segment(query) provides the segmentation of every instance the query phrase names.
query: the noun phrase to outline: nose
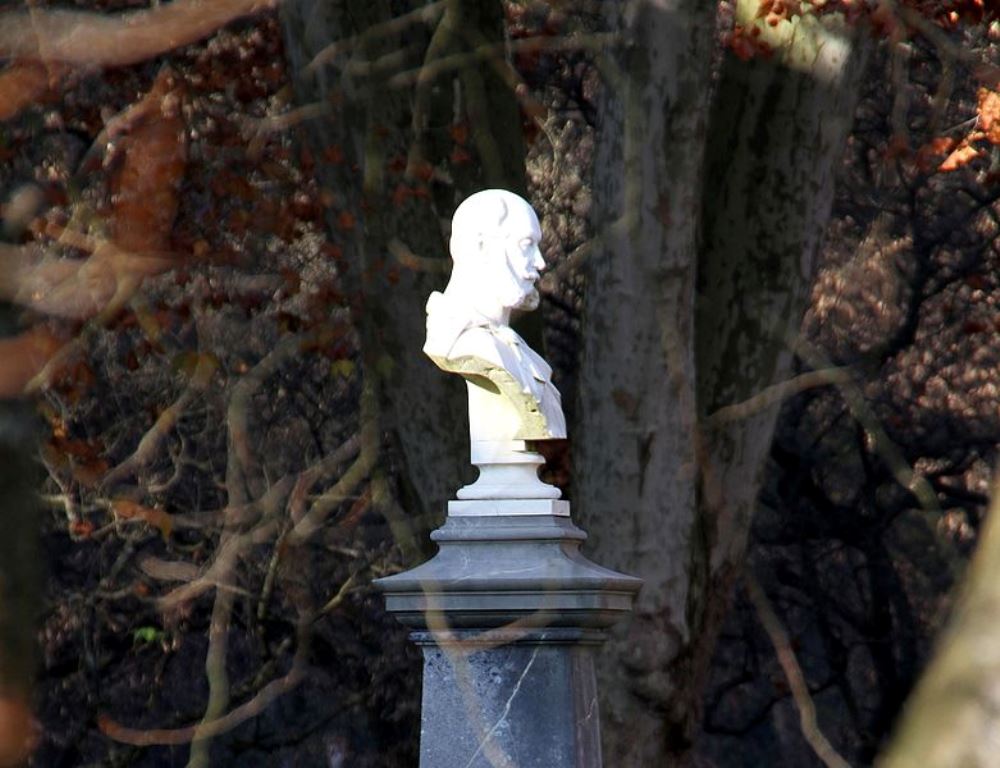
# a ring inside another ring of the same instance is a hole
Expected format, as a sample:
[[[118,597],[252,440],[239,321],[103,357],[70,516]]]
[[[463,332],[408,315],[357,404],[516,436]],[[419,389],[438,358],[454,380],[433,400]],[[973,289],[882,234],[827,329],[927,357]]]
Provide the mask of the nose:
[[[539,272],[543,271],[546,265],[543,257],[540,251],[536,246],[534,250],[531,264],[534,269]]]

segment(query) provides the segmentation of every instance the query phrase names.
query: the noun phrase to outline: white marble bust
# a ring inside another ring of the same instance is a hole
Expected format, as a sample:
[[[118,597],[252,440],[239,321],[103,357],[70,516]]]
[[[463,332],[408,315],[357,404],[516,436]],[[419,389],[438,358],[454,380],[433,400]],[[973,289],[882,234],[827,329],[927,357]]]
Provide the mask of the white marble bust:
[[[477,449],[500,448],[511,441],[558,439],[567,437],[560,394],[551,381],[551,368],[509,325],[511,310],[537,308],[539,299],[535,284],[545,264],[539,248],[541,233],[538,218],[528,201],[506,190],[486,190],[468,197],[454,213],[450,249],[454,268],[445,291],[432,293],[427,304],[427,335],[424,351],[441,369],[463,375],[469,384],[470,429],[475,462]]]

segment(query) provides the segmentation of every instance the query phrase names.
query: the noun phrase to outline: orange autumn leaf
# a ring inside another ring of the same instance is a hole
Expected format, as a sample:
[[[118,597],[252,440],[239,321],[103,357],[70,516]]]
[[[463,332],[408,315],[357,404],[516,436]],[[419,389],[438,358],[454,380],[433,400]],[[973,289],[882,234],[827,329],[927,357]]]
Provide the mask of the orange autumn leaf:
[[[987,88],[979,88],[977,94],[978,127],[992,144],[1000,144],[1000,93]]]
[[[72,477],[82,486],[89,488],[94,488],[103,480],[110,468],[109,463],[104,458],[82,463],[78,462],[73,462],[71,473]]]
[[[391,197],[394,207],[400,207],[406,203],[413,193],[408,186],[402,183],[398,183],[394,190]]]
[[[759,39],[760,30],[755,25],[747,29],[737,23],[728,38],[727,43],[728,48],[742,61],[747,61],[758,56],[766,59],[771,57],[773,51],[767,43]]]
[[[58,66],[49,66],[37,61],[14,61],[0,72],[0,121],[8,120],[33,104],[45,101],[51,97],[56,86],[66,73],[66,68]]]
[[[107,473],[110,467],[106,458],[102,455],[103,447],[99,441],[94,442],[66,437],[64,429],[55,429],[50,439],[42,448],[43,457],[50,466],[57,467],[63,472],[68,471],[75,481],[88,488],[96,487]]]
[[[183,179],[187,160],[184,122],[181,115],[182,91],[170,70],[163,70],[142,102],[131,109],[141,114],[123,140],[124,160],[112,183],[113,211],[111,221],[112,238],[118,247],[130,253],[162,252],[168,250],[171,231],[178,207],[180,185]]]
[[[453,141],[457,144],[464,145],[467,143],[469,136],[469,130],[467,122],[453,124],[449,129],[449,131]]]
[[[145,519],[147,523],[159,530],[164,541],[168,540],[172,531],[173,523],[171,515],[163,510],[153,508],[149,509]]]
[[[25,699],[13,696],[0,697],[0,766],[18,765],[28,757],[34,749],[38,739],[38,726]]]
[[[145,508],[137,503],[127,499],[117,499],[111,502],[112,511],[121,519],[132,519],[137,517],[142,518],[142,512]]]
[[[407,175],[411,176],[425,182],[430,180],[434,174],[434,165],[425,160],[417,160],[409,163],[406,169]]]
[[[342,211],[338,216],[336,222],[337,228],[342,231],[350,231],[354,229],[356,225],[356,217],[351,213],[347,211]]]
[[[94,460],[100,456],[102,448],[100,444],[84,440],[60,438],[54,435],[52,441],[52,445],[58,450],[76,459],[80,459],[86,461]]]
[[[943,172],[950,172],[966,165],[980,154],[979,150],[966,143],[962,143],[946,157],[939,167],[939,170]]]
[[[63,346],[63,342],[43,326],[37,326],[15,337],[0,339],[0,382],[0,397],[13,397],[21,395],[28,384]]]
[[[161,509],[147,507],[127,499],[115,499],[111,504],[112,510],[117,517],[124,520],[141,520],[158,529],[164,540],[168,540],[172,531],[173,523],[171,515]]]
[[[84,539],[88,538],[93,534],[95,527],[91,521],[85,520],[79,520],[73,522],[69,525],[69,529],[72,536],[76,538]]]
[[[456,145],[452,151],[449,158],[452,165],[464,165],[470,163],[473,159],[471,154],[461,146]]]
[[[340,146],[336,145],[332,145],[323,149],[323,156],[325,161],[334,164],[340,164],[344,162],[344,154]]]
[[[934,159],[939,156],[949,153],[953,150],[958,142],[956,139],[948,137],[938,137],[919,148],[916,157],[917,163],[920,169],[924,171],[930,170],[933,166]]]

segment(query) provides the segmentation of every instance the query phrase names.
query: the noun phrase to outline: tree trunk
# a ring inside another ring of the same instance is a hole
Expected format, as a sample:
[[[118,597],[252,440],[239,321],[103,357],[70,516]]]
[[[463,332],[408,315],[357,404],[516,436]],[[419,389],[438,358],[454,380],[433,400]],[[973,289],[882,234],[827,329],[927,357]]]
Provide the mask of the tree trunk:
[[[602,651],[598,670],[605,764],[612,766],[663,766],[666,745],[675,739],[669,730],[681,713],[671,714],[684,682],[670,672],[693,638],[685,612],[691,587],[690,560],[696,528],[696,383],[694,353],[694,303],[703,152],[715,19],[715,4],[694,1],[636,5],[636,14],[611,23],[627,41],[617,62],[604,61],[603,71],[622,81],[606,80],[593,185],[595,228],[600,243],[591,256],[587,277],[577,430],[573,430],[575,514],[589,535],[589,556],[601,564],[645,579],[634,613]]]
[[[774,59],[756,58],[748,63],[727,52],[710,116],[696,310],[696,352],[699,416],[703,420],[726,405],[742,402],[791,374],[794,346],[811,287],[814,268],[831,209],[836,178],[853,121],[859,77],[867,57],[862,35],[848,36],[835,19],[802,18],[795,25],[784,23],[770,42],[779,53]],[[776,403],[735,422],[704,421],[699,482],[700,550],[691,557],[702,590],[692,593],[687,612],[697,641],[688,671],[691,688],[684,707],[691,735],[699,696],[735,577],[743,566],[747,538],[780,405]],[[756,3],[740,4],[745,17],[756,13]],[[796,34],[794,48],[786,43]]]
[[[905,706],[901,723],[888,751],[877,764],[881,768],[986,768],[996,765],[1000,747],[996,738],[1000,728],[1000,583],[1000,497],[994,484],[992,504],[957,607],[941,640],[938,652]]]
[[[611,233],[589,272],[576,472],[576,507],[591,538],[593,559],[646,580],[634,618],[619,630],[600,667],[606,762],[611,765],[661,765],[683,758],[699,724],[701,690],[734,576],[742,566],[749,524],[778,408],[769,408],[741,422],[707,427],[703,419],[722,406],[742,400],[787,375],[792,357],[787,343],[798,327],[820,238],[830,210],[834,178],[851,122],[858,57],[846,35],[831,43],[826,28],[811,19],[812,35],[772,39],[777,56],[744,62],[727,53],[711,106],[705,101],[715,32],[713,11],[694,3],[646,11],[632,20],[622,101],[612,91],[602,126],[602,159],[596,164],[595,195],[599,227]],[[809,53],[802,45],[824,40]]]
[[[361,335],[364,372],[378,382],[382,429],[387,435],[388,455],[379,467],[391,467],[402,488],[402,506],[419,519],[421,531],[443,516],[446,502],[470,474],[464,387],[456,377],[444,376],[422,354],[427,296],[445,285],[450,265],[442,221],[449,219],[458,202],[477,190],[494,185],[523,193],[525,186],[524,153],[517,102],[504,73],[511,72],[502,55],[503,21],[499,2],[464,3],[450,0],[439,14],[427,14],[406,24],[385,25],[391,18],[388,2],[289,0],[280,5],[288,58],[295,74],[298,102],[328,104],[329,114],[308,124],[308,139],[317,163],[317,179],[336,200],[329,214],[330,240],[344,250],[343,284],[350,293]],[[343,52],[321,65],[308,68],[314,57],[336,42]],[[398,60],[391,58],[408,49],[413,54]],[[425,545],[426,536],[416,536],[415,546]],[[399,258],[407,251],[418,259]]]

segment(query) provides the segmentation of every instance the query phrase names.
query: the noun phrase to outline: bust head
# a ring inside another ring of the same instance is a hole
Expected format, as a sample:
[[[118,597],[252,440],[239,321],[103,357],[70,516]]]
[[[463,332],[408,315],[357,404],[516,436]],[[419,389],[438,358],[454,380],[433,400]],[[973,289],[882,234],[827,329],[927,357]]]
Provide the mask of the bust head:
[[[496,321],[506,323],[510,309],[535,309],[539,299],[535,284],[545,264],[539,249],[541,231],[537,216],[529,203],[519,196],[506,190],[486,190],[469,196],[454,213],[450,249],[454,265],[450,287],[461,292],[476,310]]]

